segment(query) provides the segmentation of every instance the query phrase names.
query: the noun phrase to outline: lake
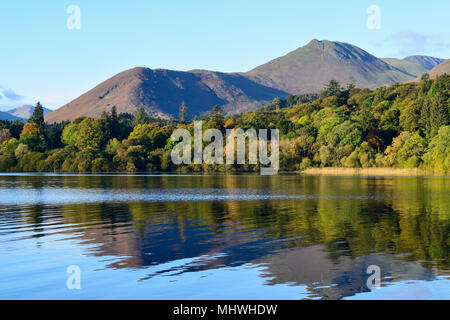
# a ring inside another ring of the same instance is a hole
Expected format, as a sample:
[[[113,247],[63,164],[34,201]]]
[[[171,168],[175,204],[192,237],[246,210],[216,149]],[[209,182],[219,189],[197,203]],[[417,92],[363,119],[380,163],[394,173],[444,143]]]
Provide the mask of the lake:
[[[267,176],[244,175],[59,175],[1,174],[0,182],[0,299],[280,299],[450,299],[450,177],[347,177],[288,175]],[[71,275],[66,272],[71,265],[79,268],[80,289],[68,290],[67,281]],[[381,286],[368,288],[369,266],[379,267]]]

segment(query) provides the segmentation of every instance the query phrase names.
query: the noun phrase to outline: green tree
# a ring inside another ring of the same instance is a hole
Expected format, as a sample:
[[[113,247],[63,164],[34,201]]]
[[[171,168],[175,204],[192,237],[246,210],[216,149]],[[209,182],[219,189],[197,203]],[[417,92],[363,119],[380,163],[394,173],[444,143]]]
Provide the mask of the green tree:
[[[419,130],[420,127],[421,107],[417,102],[409,99],[406,99],[402,104],[399,120],[400,120],[400,124],[403,130],[413,132]]]
[[[450,172],[450,126],[442,126],[439,130],[437,135],[433,139],[430,144],[427,152],[424,156],[424,160],[426,168],[437,170],[443,172]]]
[[[343,90],[343,89],[340,84],[337,80],[332,79],[328,84],[324,85],[324,89],[321,94],[322,97],[327,97],[334,96],[339,97]]]
[[[140,145],[145,146],[146,150],[151,151],[158,148],[164,148],[166,144],[167,140],[170,136],[172,132],[172,128],[168,126],[162,126],[158,123],[154,123],[150,124],[145,124],[136,126],[133,131],[130,135],[128,141],[136,141],[131,145]]]
[[[104,139],[100,121],[89,118],[85,118],[79,125],[79,128],[77,133],[75,146],[82,150],[89,147],[95,150],[99,150]]]
[[[432,135],[434,136],[438,131],[441,126],[445,126],[449,124],[449,98],[447,94],[441,91],[439,91],[431,100],[430,114],[431,126]]]
[[[149,118],[146,111],[145,111],[144,107],[140,107],[134,117],[133,122],[133,127],[137,127],[135,126],[140,125],[146,124],[149,122]]]
[[[0,152],[4,155],[12,155],[19,144],[20,143],[17,139],[13,138],[7,141],[6,141],[2,144]]]
[[[38,102],[35,107],[33,111],[32,115],[28,120],[27,122],[30,123],[34,123],[37,125],[40,134],[44,135],[45,129],[44,111],[42,106],[40,102]]]
[[[61,139],[64,144],[68,146],[75,146],[77,139],[79,128],[79,123],[71,123],[65,127],[62,133]]]

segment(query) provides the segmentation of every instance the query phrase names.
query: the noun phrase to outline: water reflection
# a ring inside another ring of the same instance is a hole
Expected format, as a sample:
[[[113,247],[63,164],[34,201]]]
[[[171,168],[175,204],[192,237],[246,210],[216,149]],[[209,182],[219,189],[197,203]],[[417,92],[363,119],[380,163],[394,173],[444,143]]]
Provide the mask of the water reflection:
[[[308,298],[339,299],[347,297],[367,297],[367,266],[376,265],[381,267],[384,287],[377,294],[393,286],[400,286],[395,297],[400,298],[410,292],[411,279],[439,284],[433,293],[432,298],[450,298],[449,287],[441,284],[449,273],[450,177],[378,178],[287,176],[264,177],[249,175],[175,176],[143,175],[139,176],[15,175],[2,175],[0,179],[0,298],[32,298],[36,296],[56,298],[186,299],[205,298],[293,299]],[[86,287],[80,292],[69,294],[65,288],[65,267],[76,263],[87,272]],[[40,281],[30,281],[37,275]]]

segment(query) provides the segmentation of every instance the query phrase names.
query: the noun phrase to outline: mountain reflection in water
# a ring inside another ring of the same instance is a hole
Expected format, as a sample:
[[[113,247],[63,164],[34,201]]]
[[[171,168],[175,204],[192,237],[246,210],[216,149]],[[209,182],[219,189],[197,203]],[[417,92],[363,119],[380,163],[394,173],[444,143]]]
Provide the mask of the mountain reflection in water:
[[[0,175],[0,299],[47,299],[270,299],[419,298],[450,299],[449,273],[450,261],[448,252],[450,224],[450,177],[341,177],[282,175],[267,177],[252,175],[18,175]],[[82,290],[70,291],[66,289],[66,267],[77,264],[82,270]],[[371,292],[367,287],[367,268],[370,264],[379,266],[382,274],[382,288]]]

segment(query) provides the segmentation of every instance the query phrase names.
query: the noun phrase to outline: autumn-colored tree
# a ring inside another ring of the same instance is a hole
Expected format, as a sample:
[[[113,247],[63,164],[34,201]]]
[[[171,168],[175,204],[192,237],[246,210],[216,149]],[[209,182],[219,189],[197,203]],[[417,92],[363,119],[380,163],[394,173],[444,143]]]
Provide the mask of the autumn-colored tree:
[[[27,145],[31,151],[44,151],[46,147],[45,142],[44,136],[40,130],[39,126],[35,123],[29,122],[27,123],[26,123],[20,135],[20,142]]]

